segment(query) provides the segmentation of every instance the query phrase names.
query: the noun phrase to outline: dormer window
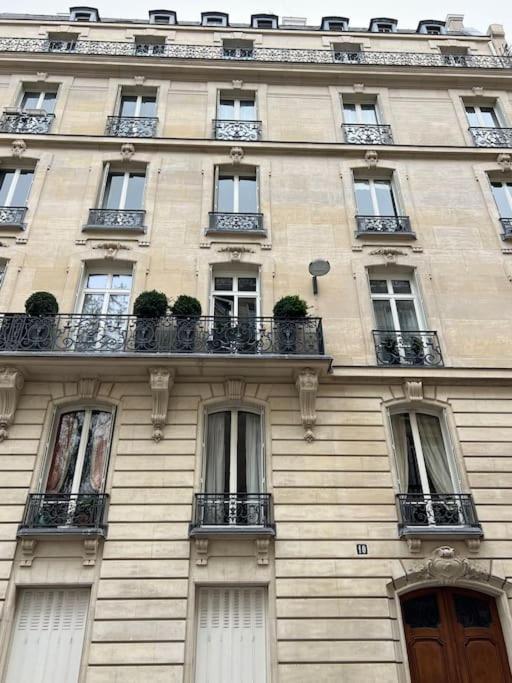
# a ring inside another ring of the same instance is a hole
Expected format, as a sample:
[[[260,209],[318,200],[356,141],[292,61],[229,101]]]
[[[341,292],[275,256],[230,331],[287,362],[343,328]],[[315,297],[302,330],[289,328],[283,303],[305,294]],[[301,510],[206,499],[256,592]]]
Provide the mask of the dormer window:
[[[149,10],[149,22],[153,24],[166,25],[174,25],[177,23],[176,12],[167,10]]]
[[[342,17],[322,17],[321,30],[339,32],[348,30],[349,19]]]
[[[441,35],[446,33],[445,22],[441,21],[433,20],[424,20],[419,22],[417,30],[417,33],[431,35]]]
[[[397,28],[397,20],[393,19],[381,18],[373,18],[370,23],[369,30],[372,32],[389,33],[396,32]]]
[[[98,10],[96,8],[79,6],[80,7],[70,7],[70,21],[87,22],[96,22],[100,21]]]
[[[257,14],[251,16],[251,27],[258,29],[278,29],[278,18],[276,15],[266,14]]]
[[[217,12],[203,12],[201,15],[201,26],[210,26],[227,27],[229,24],[229,15],[225,13]]]

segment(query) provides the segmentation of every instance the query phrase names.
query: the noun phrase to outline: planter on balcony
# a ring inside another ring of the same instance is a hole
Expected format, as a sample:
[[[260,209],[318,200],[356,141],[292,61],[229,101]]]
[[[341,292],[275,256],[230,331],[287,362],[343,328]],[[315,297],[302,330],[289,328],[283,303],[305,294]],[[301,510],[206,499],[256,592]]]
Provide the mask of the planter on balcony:
[[[296,352],[297,344],[297,335],[299,328],[296,321],[306,319],[308,307],[306,302],[296,295],[292,295],[281,298],[274,306],[273,310],[275,321],[275,327],[277,335],[277,345],[280,353],[287,354],[292,354]]]
[[[161,322],[167,312],[168,306],[167,298],[164,293],[154,290],[142,292],[135,300],[133,310],[137,318],[135,326],[135,350],[139,352],[155,352],[162,347],[160,330]]]
[[[196,344],[196,337],[198,324],[201,313],[201,305],[199,301],[193,297],[185,295],[179,295],[172,307],[172,312],[176,319],[176,327],[175,350],[180,353],[190,353],[194,352]]]

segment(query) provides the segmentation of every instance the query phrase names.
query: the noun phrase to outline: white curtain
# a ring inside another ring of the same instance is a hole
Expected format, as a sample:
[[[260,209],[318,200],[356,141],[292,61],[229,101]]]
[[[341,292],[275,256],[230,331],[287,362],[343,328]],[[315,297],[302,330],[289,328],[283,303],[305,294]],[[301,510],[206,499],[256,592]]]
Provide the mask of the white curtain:
[[[205,493],[225,493],[225,469],[226,465],[225,456],[225,429],[227,421],[226,416],[230,413],[224,412],[210,414],[208,417],[207,442],[206,465],[205,488]]]
[[[453,488],[452,479],[449,468],[439,419],[437,417],[425,414],[417,414],[418,427],[423,453],[426,468],[434,489],[431,493],[453,493]]]
[[[407,493],[409,489],[409,473],[408,450],[406,426],[406,420],[409,419],[407,414],[396,414],[391,417],[393,436],[395,451],[397,470],[401,492]]]
[[[246,425],[245,443],[246,463],[246,477],[247,493],[257,493],[261,492],[262,480],[262,459],[261,436],[261,421],[260,416],[252,413],[245,413]]]

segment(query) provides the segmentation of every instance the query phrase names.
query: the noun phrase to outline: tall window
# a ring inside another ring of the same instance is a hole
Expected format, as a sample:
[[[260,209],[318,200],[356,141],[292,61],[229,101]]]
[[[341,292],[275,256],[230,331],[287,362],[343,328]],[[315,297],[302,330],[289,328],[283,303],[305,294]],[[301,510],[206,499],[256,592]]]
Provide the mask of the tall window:
[[[376,274],[370,277],[370,289],[376,325],[377,330],[398,331],[396,332],[416,331],[422,329],[422,317],[414,285],[413,280],[397,274],[396,278],[392,276],[380,276]]]
[[[259,286],[258,277],[252,272],[236,274],[226,272],[216,271],[213,276],[212,299],[212,312],[213,316],[245,318],[259,315]]]
[[[0,206],[7,207],[26,207],[28,196],[33,178],[33,170],[11,169],[13,170],[0,170]]]
[[[221,95],[219,100],[218,109],[218,119],[223,120],[229,120],[252,121],[256,120],[256,109],[254,96],[237,97],[237,98],[226,95]]]
[[[143,200],[145,181],[145,172],[112,171],[107,174],[100,208],[107,209],[132,210],[140,210],[143,206]]]
[[[358,215],[363,216],[398,216],[399,212],[391,180],[355,179],[354,184]]]
[[[50,114],[54,113],[55,106],[57,95],[57,91],[32,91],[28,90],[23,93],[20,108],[24,110],[30,109],[34,110],[43,110]]]
[[[499,128],[500,124],[499,118],[494,107],[492,106],[466,105],[465,109],[470,128],[471,127],[476,127]]]
[[[344,122],[348,124],[372,124],[374,125],[379,123],[376,106],[375,103],[344,103],[343,106]]]
[[[124,117],[156,117],[156,97],[152,95],[132,95],[123,93],[119,105],[119,116]]]
[[[236,173],[228,172],[217,169],[216,198],[215,196],[215,211],[222,213],[258,213],[258,199],[257,176],[255,171],[248,171]]]
[[[501,182],[493,181],[491,184],[493,194],[501,218],[508,218],[512,219],[512,182]]]

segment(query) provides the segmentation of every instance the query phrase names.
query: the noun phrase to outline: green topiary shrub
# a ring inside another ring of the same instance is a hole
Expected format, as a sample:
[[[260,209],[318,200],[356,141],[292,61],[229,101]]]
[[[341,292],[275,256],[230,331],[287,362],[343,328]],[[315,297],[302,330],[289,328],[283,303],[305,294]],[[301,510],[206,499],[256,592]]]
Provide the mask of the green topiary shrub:
[[[25,303],[25,311],[30,316],[49,316],[58,314],[59,309],[57,300],[53,294],[45,291],[37,291],[29,296]]]
[[[168,308],[168,302],[165,294],[156,290],[143,291],[136,299],[134,303],[133,311],[136,316],[140,318],[160,318],[166,315]]]
[[[200,317],[202,310],[200,302],[196,298],[186,295],[179,295],[172,306],[172,312],[175,317]]]
[[[287,319],[296,318],[303,318],[307,316],[308,304],[297,295],[290,295],[282,298],[274,305],[273,313],[275,318]]]

